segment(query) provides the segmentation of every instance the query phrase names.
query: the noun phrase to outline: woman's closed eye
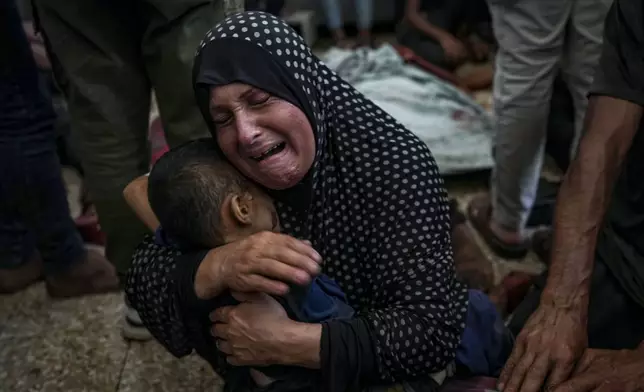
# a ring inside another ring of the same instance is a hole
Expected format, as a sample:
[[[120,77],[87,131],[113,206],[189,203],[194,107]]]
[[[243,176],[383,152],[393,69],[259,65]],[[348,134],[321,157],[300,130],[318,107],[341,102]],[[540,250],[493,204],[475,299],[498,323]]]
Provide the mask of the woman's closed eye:
[[[248,104],[252,106],[258,106],[268,102],[271,97],[271,95],[267,93],[262,91],[255,90],[250,94],[248,95],[247,100]]]
[[[223,113],[217,113],[212,116],[212,120],[213,122],[216,126],[220,126],[225,125],[232,120],[233,116],[231,114]]]

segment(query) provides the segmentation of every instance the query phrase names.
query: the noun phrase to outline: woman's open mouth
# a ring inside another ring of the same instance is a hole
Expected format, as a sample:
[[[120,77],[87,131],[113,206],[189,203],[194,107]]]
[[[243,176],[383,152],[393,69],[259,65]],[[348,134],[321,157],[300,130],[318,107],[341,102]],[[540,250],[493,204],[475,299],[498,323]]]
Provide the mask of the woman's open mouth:
[[[287,144],[284,142],[277,144],[264,152],[260,155],[252,157],[251,158],[257,162],[260,162],[266,159],[283,151],[286,146],[286,145]]]

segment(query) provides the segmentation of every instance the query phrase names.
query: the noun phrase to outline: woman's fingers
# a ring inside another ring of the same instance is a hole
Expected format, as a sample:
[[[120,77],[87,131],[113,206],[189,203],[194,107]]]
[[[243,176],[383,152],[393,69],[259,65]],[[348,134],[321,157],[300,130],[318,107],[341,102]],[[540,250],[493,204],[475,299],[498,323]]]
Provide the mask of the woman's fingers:
[[[313,260],[315,263],[319,264],[322,262],[322,258],[320,254],[308,243],[304,241],[288,236],[284,236],[286,243],[285,245],[294,251]]]
[[[288,285],[282,281],[274,280],[270,278],[257,274],[247,275],[245,284],[247,290],[251,291],[255,291],[278,296],[282,296],[288,293],[289,289]]]
[[[227,323],[229,322],[230,317],[230,313],[233,309],[233,306],[225,306],[227,307],[222,307],[211,313],[210,314],[210,319],[212,322]]]
[[[314,259],[289,247],[275,247],[264,254],[264,259],[271,259],[278,262],[282,265],[289,268],[289,274],[293,274],[298,271],[306,275],[291,276],[289,280],[301,278],[308,279],[305,283],[309,280],[311,276],[315,276],[319,273],[320,267],[319,263]],[[265,265],[265,260],[259,260],[259,265]],[[285,269],[279,271],[275,269],[275,273],[279,273]],[[271,263],[271,269],[274,264]],[[298,283],[296,280],[294,283]]]
[[[218,340],[217,343],[217,348],[223,353],[227,355],[231,355],[232,353],[232,347],[228,341],[224,340]]]
[[[212,335],[218,339],[228,340],[229,336],[228,332],[228,328],[229,328],[227,324],[218,323],[214,323],[211,329],[211,331]]]
[[[313,275],[306,271],[296,267],[286,264],[280,260],[268,259],[261,259],[256,262],[249,274],[255,274],[263,276],[269,279],[280,281],[286,283],[290,283],[302,285],[308,284],[312,279]]]

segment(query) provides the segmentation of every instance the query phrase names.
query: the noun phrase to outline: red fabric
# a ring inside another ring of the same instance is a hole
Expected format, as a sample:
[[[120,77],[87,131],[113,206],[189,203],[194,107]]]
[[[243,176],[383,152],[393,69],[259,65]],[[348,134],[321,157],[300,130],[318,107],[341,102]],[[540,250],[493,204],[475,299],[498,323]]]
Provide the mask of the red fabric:
[[[464,90],[467,90],[454,74],[439,67],[429,62],[418,56],[410,49],[401,45],[394,45],[394,47],[398,53],[406,62],[413,63],[417,65],[426,71]]]
[[[440,390],[440,392],[492,392],[496,391],[496,387],[497,379],[489,377],[473,377],[465,379],[455,379],[447,381]]]

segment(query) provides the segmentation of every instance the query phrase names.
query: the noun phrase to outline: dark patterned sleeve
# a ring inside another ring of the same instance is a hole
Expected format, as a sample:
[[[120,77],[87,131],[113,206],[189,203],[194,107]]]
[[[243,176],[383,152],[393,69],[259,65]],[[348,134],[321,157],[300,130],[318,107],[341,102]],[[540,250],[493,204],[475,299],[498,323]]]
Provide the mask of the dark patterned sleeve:
[[[375,217],[379,227],[372,237],[377,238],[375,269],[371,277],[372,291],[370,309],[363,317],[369,322],[374,331],[376,355],[381,376],[385,381],[395,381],[423,376],[445,369],[454,359],[464,326],[467,307],[467,289],[456,279],[451,242],[451,229],[447,196],[436,164],[427,147],[418,140],[410,142],[415,159],[405,160],[404,153],[399,159],[400,169],[384,181],[385,189],[381,195],[379,214]]]
[[[451,246],[449,210],[446,193],[435,163],[426,147],[415,141],[415,148],[420,150],[417,161],[408,163],[379,183],[365,187],[365,192],[372,193],[371,202],[376,208],[364,210],[370,227],[353,229],[366,232],[360,264],[365,267],[359,274],[339,274],[347,290],[361,293],[357,319],[349,326],[343,321],[329,322],[323,332],[323,365],[328,358],[355,357],[360,365],[352,367],[343,362],[341,366],[328,360],[329,369],[322,369],[340,379],[337,372],[344,372],[344,379],[350,379],[351,373],[369,383],[397,382],[422,377],[444,370],[454,360],[464,326],[467,306],[467,290],[456,278]],[[357,354],[336,352],[365,346],[359,332],[364,330],[360,322],[366,323],[371,345],[366,351],[372,351],[375,362]],[[327,344],[325,336],[340,336],[341,344]],[[350,349],[343,349],[344,342],[353,342]],[[333,329],[344,329],[342,334]]]
[[[370,324],[374,332],[377,365],[383,381],[397,381],[425,376],[445,369],[454,359],[464,326],[467,297],[465,288],[455,280],[452,259],[452,251],[448,240],[440,238],[417,244],[407,252],[403,251],[397,256],[382,258],[383,272],[380,284],[376,284],[371,310],[363,316]],[[388,243],[403,248],[406,238],[402,236],[393,236]],[[403,223],[396,227],[403,234],[411,227]]]
[[[127,277],[126,292],[129,303],[139,314],[144,324],[155,338],[173,354],[178,357],[190,354],[193,348],[188,337],[180,305],[182,292],[186,291],[183,286],[187,283],[188,279],[181,279],[185,275],[190,274],[191,262],[184,263],[186,257],[174,248],[157,245],[154,241],[154,237],[150,236],[143,241],[134,253],[132,266]],[[198,264],[199,260],[193,262]]]

